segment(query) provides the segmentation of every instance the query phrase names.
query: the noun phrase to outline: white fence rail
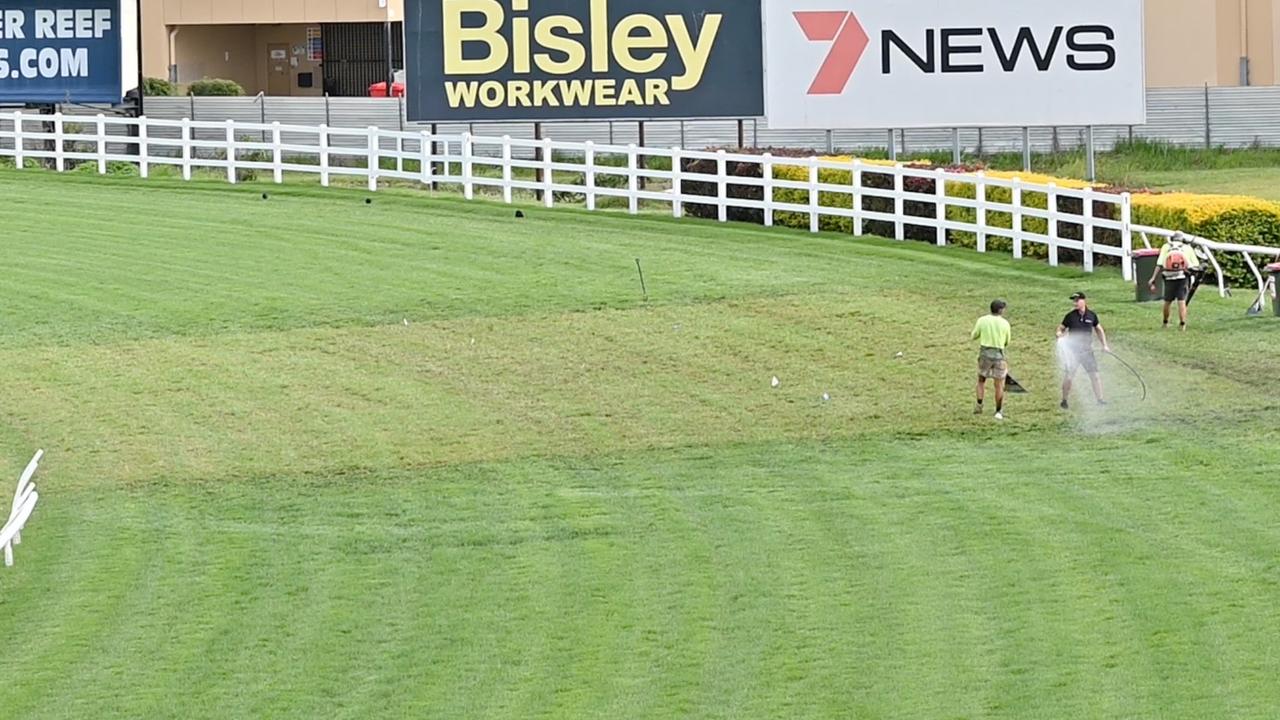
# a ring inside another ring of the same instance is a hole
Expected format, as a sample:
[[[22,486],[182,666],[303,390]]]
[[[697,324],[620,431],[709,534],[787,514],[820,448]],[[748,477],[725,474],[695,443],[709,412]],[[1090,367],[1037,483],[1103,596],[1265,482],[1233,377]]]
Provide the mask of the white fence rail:
[[[0,544],[4,549],[5,565],[11,567],[14,563],[13,546],[21,543],[21,532],[34,511],[39,498],[33,479],[44,451],[40,450],[34,456],[21,475],[16,488],[10,514],[0,532]]]
[[[42,159],[60,172],[87,162],[105,174],[110,163],[133,163],[146,178],[159,166],[175,166],[186,180],[198,169],[214,169],[234,184],[242,171],[265,172],[281,184],[289,173],[316,174],[324,187],[336,176],[361,177],[371,192],[389,180],[459,187],[466,198],[491,191],[510,204],[518,190],[536,195],[549,208],[561,193],[581,197],[590,211],[612,198],[635,215],[643,203],[669,207],[672,216],[683,217],[687,208],[703,209],[723,223],[733,213],[759,213],[765,225],[773,225],[781,215],[804,216],[812,232],[836,222],[858,235],[877,222],[877,231],[902,239],[923,233],[939,246],[962,240],[984,253],[993,239],[1004,238],[1016,259],[1041,245],[1050,265],[1058,265],[1064,252],[1078,252],[1086,272],[1107,257],[1120,263],[1126,280],[1131,278],[1132,233],[1130,195],[1038,185],[1010,179],[854,161],[850,163],[704,151],[513,138],[361,128],[113,117],[100,115],[91,118],[0,113],[11,129],[0,131],[0,138],[12,141],[0,155],[13,157],[18,167]],[[848,182],[822,181],[827,170],[848,175]],[[699,161],[716,172],[692,172],[686,163]],[[776,176],[779,168],[789,168],[805,179]],[[756,173],[729,173],[730,167],[756,167]],[[1081,213],[1063,212],[1061,204],[1078,203]],[[879,176],[878,187],[867,187],[868,176]]]
[[[1233,253],[1241,255],[1258,285],[1259,299],[1256,305],[1260,305],[1266,298],[1268,289],[1271,285],[1270,278],[1265,276],[1254,257],[1254,255],[1280,259],[1280,248],[1215,242],[1206,238],[1192,235],[1185,235],[1193,244],[1201,248],[1215,270],[1219,292],[1222,297],[1231,296],[1216,253]],[[1152,248],[1151,238],[1166,240],[1172,237],[1176,232],[1165,229],[1135,224],[1131,229],[1137,234],[1145,248]],[[1273,292],[1280,290],[1272,287]],[[1140,283],[1143,278],[1136,278]]]

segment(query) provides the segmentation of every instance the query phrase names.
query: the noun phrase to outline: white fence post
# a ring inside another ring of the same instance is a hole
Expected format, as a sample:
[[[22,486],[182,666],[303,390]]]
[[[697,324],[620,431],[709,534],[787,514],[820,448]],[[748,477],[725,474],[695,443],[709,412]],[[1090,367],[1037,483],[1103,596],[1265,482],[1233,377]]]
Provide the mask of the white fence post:
[[[852,233],[856,236],[861,236],[864,230],[863,221],[863,196],[862,192],[863,176],[863,160],[854,158],[852,166],[851,177],[852,188],[851,192],[852,214]]]
[[[65,171],[65,127],[63,114],[59,111],[54,115],[55,137],[55,159],[56,169],[59,173]]]
[[[144,179],[148,178],[150,165],[149,149],[148,125],[146,116],[141,116],[137,118],[138,128],[138,146],[139,168],[140,177]]]
[[[226,149],[225,153],[227,164],[227,178],[229,183],[235,184],[237,180],[236,168],[237,154],[234,124],[232,120],[227,120],[225,136],[226,140]]]
[[[371,125],[367,129],[367,155],[366,166],[369,192],[376,192],[378,187],[378,179],[380,172],[380,150],[378,129]]]
[[[509,135],[504,135],[502,139],[502,178],[503,184],[502,191],[504,202],[510,204],[513,202],[512,179],[512,152],[511,139]]]
[[[319,147],[320,181],[322,187],[329,187],[330,183],[330,142],[328,125],[322,124],[319,128],[318,141]]]
[[[628,145],[628,209],[630,214],[634,215],[638,214],[639,201],[638,192],[638,153],[636,144],[632,143]]]
[[[282,184],[284,179],[283,176],[283,151],[280,124],[278,121],[272,123],[273,163],[273,179],[276,184]]]
[[[672,147],[672,209],[673,217],[678,218],[682,217],[683,213],[682,162],[681,156],[683,151],[678,147]]]
[[[1122,276],[1125,281],[1133,281],[1132,251],[1133,247],[1132,212],[1132,202],[1130,192],[1121,194],[1121,214]]]
[[[193,153],[192,142],[192,134],[191,120],[188,118],[183,118],[181,122],[181,134],[182,172],[184,181],[190,181],[192,177],[192,157]]]
[[[1083,263],[1085,272],[1093,272],[1095,264],[1094,251],[1095,228],[1094,211],[1094,191],[1088,190],[1084,192],[1083,203]]]
[[[433,147],[434,141],[429,131],[422,131],[420,134],[420,176],[421,182],[429,188],[432,182],[433,174]]]
[[[940,168],[935,171],[935,210],[936,232],[936,244],[941,247],[947,245],[947,231],[945,227],[946,217],[946,172]]]
[[[25,151],[25,141],[23,135],[23,114],[20,110],[13,113],[13,131],[14,135],[15,167],[20,170],[24,169]]]
[[[808,162],[808,173],[809,213],[810,219],[809,228],[811,233],[817,233],[820,228],[820,190],[819,181],[820,175],[817,157],[809,157]]]
[[[396,173],[404,173],[404,138],[400,135],[396,135]]]
[[[464,195],[465,199],[470,200],[474,199],[474,185],[472,180],[473,166],[472,155],[473,151],[472,138],[471,133],[464,133],[462,137],[461,150],[461,165]]]
[[[976,248],[979,253],[985,253],[987,248],[988,233],[987,214],[987,189],[985,171],[978,171],[975,186],[975,196],[977,204],[976,217]]]
[[[588,140],[585,144],[584,163],[584,179],[586,191],[586,209],[593,212],[596,208],[596,178],[595,149],[594,142]]]
[[[762,191],[764,207],[764,215],[763,222],[766,227],[772,227],[774,223],[774,177],[774,160],[771,153],[764,153],[762,157],[762,176],[763,184]]]
[[[905,240],[905,229],[903,219],[905,211],[905,187],[904,176],[905,170],[902,163],[896,163],[893,169],[894,179],[895,236],[898,241]]]
[[[543,190],[544,204],[546,208],[552,208],[554,204],[554,158],[553,141],[549,138],[543,139]]]
[[[97,143],[97,158],[99,174],[105,175],[107,170],[107,162],[106,157],[107,151],[105,118],[103,114],[97,114],[96,119]]]
[[[1059,253],[1059,231],[1056,217],[1058,202],[1056,183],[1050,182],[1047,193],[1048,225],[1047,234],[1049,239],[1048,256],[1050,265],[1054,267],[1058,266],[1060,262]]]
[[[1014,177],[1011,194],[1011,230],[1014,259],[1021,259],[1023,255],[1023,223],[1022,200],[1022,186],[1020,177]]]
[[[717,217],[719,222],[727,222],[728,216],[727,166],[726,153],[723,149],[717,151],[716,165],[717,169]]]

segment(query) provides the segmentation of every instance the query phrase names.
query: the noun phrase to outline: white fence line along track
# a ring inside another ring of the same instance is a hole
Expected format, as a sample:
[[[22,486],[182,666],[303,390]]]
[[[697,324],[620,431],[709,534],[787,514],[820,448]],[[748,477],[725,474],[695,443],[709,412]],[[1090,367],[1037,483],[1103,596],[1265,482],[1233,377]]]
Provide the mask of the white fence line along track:
[[[923,235],[941,247],[954,243],[953,232],[971,235],[978,252],[986,252],[993,237],[1008,239],[1014,258],[1023,258],[1032,246],[1043,246],[1049,265],[1059,265],[1064,252],[1079,253],[1084,270],[1091,272],[1105,257],[1119,261],[1124,279],[1133,280],[1131,257],[1135,235],[1130,194],[1035,184],[1019,180],[859,160],[843,162],[815,157],[799,158],[620,144],[436,133],[425,130],[397,130],[251,122],[0,113],[0,147],[0,156],[12,157],[19,168],[30,160],[45,160],[61,172],[78,163],[92,163],[104,175],[111,163],[131,163],[145,179],[156,166],[175,166],[188,181],[198,169],[214,169],[235,184],[241,171],[267,172],[275,183],[284,183],[288,173],[317,175],[325,187],[336,176],[362,178],[370,191],[391,180],[432,186],[458,186],[467,199],[488,188],[512,204],[517,190],[540,196],[546,208],[555,206],[557,193],[581,196],[587,209],[597,210],[602,199],[622,200],[627,212],[639,214],[642,203],[669,205],[672,216],[681,218],[690,206],[713,209],[709,215],[724,223],[734,211],[760,212],[764,226],[776,225],[782,212],[807,217],[809,230],[820,231],[824,220],[848,220],[852,234],[864,234],[869,223],[881,223],[897,239]],[[823,171],[848,172],[850,182],[823,182]],[[700,162],[714,166],[714,172],[691,172],[685,163]],[[1062,212],[1061,200],[1078,201],[1081,213]],[[729,173],[744,166],[758,170],[758,176]],[[797,179],[776,176],[780,168],[791,167]],[[744,189],[758,190],[759,197],[732,197]],[[867,187],[864,181],[877,175],[882,187]],[[1149,228],[1147,233],[1164,236],[1172,232]],[[993,199],[993,191],[1003,191],[1008,200]]]

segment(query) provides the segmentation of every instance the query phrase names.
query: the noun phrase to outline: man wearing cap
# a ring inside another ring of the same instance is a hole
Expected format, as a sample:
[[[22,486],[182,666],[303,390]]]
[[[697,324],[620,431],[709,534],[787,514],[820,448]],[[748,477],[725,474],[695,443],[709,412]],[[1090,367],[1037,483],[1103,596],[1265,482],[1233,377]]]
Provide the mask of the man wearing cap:
[[[1106,405],[1097,359],[1093,351],[1093,341],[1095,333],[1102,342],[1104,352],[1111,352],[1104,330],[1096,313],[1089,308],[1086,293],[1079,292],[1070,296],[1076,307],[1066,315],[1057,331],[1060,354],[1064,367],[1061,409],[1069,409],[1069,398],[1076,372],[1082,366],[1090,378],[1095,397],[1099,405]]]
[[[1177,302],[1179,306],[1180,329],[1186,332],[1188,315],[1188,305],[1192,282],[1191,275],[1199,270],[1200,265],[1198,256],[1189,244],[1185,235],[1180,232],[1175,232],[1168,243],[1163,247],[1157,262],[1157,266],[1149,281],[1149,289],[1155,293],[1157,278],[1163,276],[1164,286],[1163,326],[1168,329],[1173,303]]]
[[[993,380],[996,399],[996,420],[1003,420],[1003,406],[1005,394],[1005,382],[1008,375],[1008,365],[1005,353],[1011,339],[1011,328],[1009,323],[1003,316],[1008,304],[1001,300],[994,300],[990,306],[990,314],[982,317],[978,320],[970,338],[979,341],[980,349],[978,362],[977,399],[975,415],[981,415],[983,411],[987,379]]]

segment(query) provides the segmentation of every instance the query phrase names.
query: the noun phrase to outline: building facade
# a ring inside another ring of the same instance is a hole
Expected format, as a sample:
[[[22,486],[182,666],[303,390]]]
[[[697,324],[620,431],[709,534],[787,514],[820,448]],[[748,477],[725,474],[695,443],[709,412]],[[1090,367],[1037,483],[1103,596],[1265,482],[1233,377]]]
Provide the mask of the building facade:
[[[144,71],[150,77],[169,78],[183,85],[206,77],[236,80],[250,94],[317,96],[328,92],[334,96],[367,95],[369,85],[386,79],[389,68],[403,68],[402,30],[403,0],[141,0],[143,17]],[[1146,0],[1147,79],[1149,87],[1184,87],[1280,84],[1280,0]]]
[[[366,95],[371,84],[387,80],[389,68],[403,68],[402,0],[142,0],[144,73],[149,77],[166,78],[183,85],[205,78],[234,79],[249,94],[263,93],[282,96],[347,96]]]

